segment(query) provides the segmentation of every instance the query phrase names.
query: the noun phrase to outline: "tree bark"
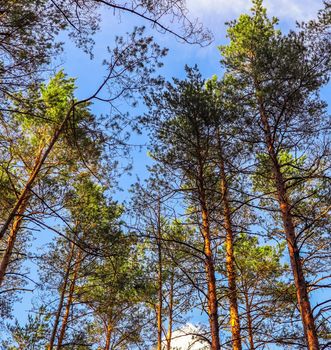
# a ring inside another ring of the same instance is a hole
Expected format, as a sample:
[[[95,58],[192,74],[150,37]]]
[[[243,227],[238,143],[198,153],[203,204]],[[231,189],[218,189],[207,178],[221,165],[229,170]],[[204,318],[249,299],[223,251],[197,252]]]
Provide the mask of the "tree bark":
[[[167,350],[171,350],[172,331],[173,319],[173,305],[174,281],[174,271],[172,271],[170,282],[169,299],[169,304],[168,323],[168,328],[166,336],[166,342]]]
[[[263,103],[262,97],[258,97],[261,121],[264,129],[265,140],[269,156],[272,162],[272,166],[275,179],[275,183],[277,191],[277,197],[279,205],[286,237],[292,271],[293,273],[297,296],[297,300],[302,320],[307,345],[309,350],[319,350],[319,343],[313,315],[311,307],[302,265],[299,249],[297,243],[293,218],[291,212],[291,205],[287,193],[283,176],[274,146],[274,142],[271,131],[268,119]]]
[[[237,298],[236,271],[235,267],[234,250],[234,239],[230,208],[228,194],[228,185],[225,170],[223,155],[221,145],[219,145],[220,151],[220,175],[221,179],[220,183],[224,215],[224,222],[226,234],[226,267],[227,271],[229,295],[230,313],[230,322],[231,326],[232,340],[233,350],[242,350],[241,337],[241,332]]]
[[[218,319],[218,306],[216,284],[215,270],[214,265],[213,256],[211,248],[211,239],[209,221],[209,216],[207,208],[203,200],[201,204],[202,224],[202,234],[204,238],[205,267],[207,279],[208,295],[208,310],[211,333],[212,342],[211,346],[211,350],[220,350],[219,326]]]
[[[62,322],[60,333],[58,338],[57,345],[56,349],[58,350],[61,348],[67,326],[68,320],[70,314],[70,310],[72,305],[73,299],[74,290],[76,285],[77,278],[80,265],[81,254],[81,250],[79,248],[75,264],[74,272],[72,280],[70,285],[69,292],[67,299],[67,301],[65,313]]]
[[[248,298],[248,292],[246,291],[244,292],[245,302],[246,311],[247,323],[248,335],[250,347],[250,350],[255,350],[254,338],[253,333],[253,326],[251,314],[251,309],[250,304]]]
[[[67,264],[64,278],[63,282],[63,286],[61,292],[60,299],[58,307],[55,318],[52,332],[49,344],[47,348],[47,350],[52,350],[54,345],[55,340],[58,327],[61,315],[64,302],[65,295],[69,278],[70,271],[74,253],[74,247],[75,247],[73,243],[71,243],[71,248],[69,254],[67,258]]]
[[[2,257],[0,264],[0,287],[2,286],[10,260],[15,244],[17,237],[17,235],[21,227],[23,220],[23,215],[27,207],[29,198],[27,196],[24,201],[22,203],[20,207],[19,207],[15,218],[8,237],[6,249]]]
[[[104,350],[110,350],[110,343],[111,341],[112,327],[110,323],[107,325],[106,334],[106,341]]]
[[[161,215],[160,200],[158,200],[157,225],[157,238],[158,260],[158,295],[157,318],[157,350],[162,350],[162,299],[163,295],[162,290],[163,285],[162,274],[162,259],[161,240],[162,236],[161,229]]]
[[[17,214],[18,211],[25,199],[29,194],[30,190],[33,186],[38,176],[41,169],[49,154],[52,150],[55,144],[62,133],[66,125],[75,106],[76,105],[83,102],[83,100],[71,105],[64,119],[60,125],[58,129],[56,129],[48,145],[43,153],[41,151],[39,158],[35,163],[35,165],[31,174],[15,204],[8,216],[3,226],[0,231],[0,240],[2,239]]]
[[[23,216],[28,205],[31,194],[27,190],[22,198],[22,199],[13,216],[13,223],[8,237],[7,246],[1,261],[0,266],[0,288],[2,284],[10,261],[10,260],[15,244],[17,237],[18,231],[20,230],[23,220]],[[28,182],[30,181],[34,173],[36,168],[40,165],[42,154],[44,147],[45,146],[41,145],[36,156],[33,168],[29,177]],[[4,237],[2,235],[0,238]],[[3,234],[6,232],[5,230]]]

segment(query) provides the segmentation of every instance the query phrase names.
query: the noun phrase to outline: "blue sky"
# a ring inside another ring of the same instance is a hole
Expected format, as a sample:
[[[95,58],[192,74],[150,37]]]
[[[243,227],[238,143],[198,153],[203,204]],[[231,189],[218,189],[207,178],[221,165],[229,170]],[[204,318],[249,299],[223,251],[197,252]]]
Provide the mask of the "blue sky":
[[[208,47],[203,47],[181,43],[172,34],[161,34],[149,27],[149,24],[131,14],[123,14],[119,17],[114,15],[113,11],[105,11],[101,13],[102,20],[101,29],[95,37],[94,59],[92,60],[71,42],[65,38],[65,50],[57,62],[61,62],[62,66],[67,74],[77,78],[77,98],[84,98],[93,92],[101,81],[105,73],[105,68],[102,64],[103,59],[107,57],[107,46],[112,47],[115,35],[122,35],[132,30],[134,26],[146,25],[147,33],[154,36],[156,41],[160,46],[169,48],[169,52],[164,61],[164,66],[159,72],[168,80],[174,77],[185,77],[184,64],[192,65],[197,64],[204,77],[208,78],[215,74],[221,76],[220,56],[217,46],[227,43],[225,22],[237,18],[242,12],[248,12],[251,6],[251,0],[187,0],[187,6],[191,18],[197,18],[214,34],[214,40]],[[280,18],[280,28],[284,31],[295,27],[295,21],[303,21],[314,17],[323,4],[322,0],[269,0],[264,2],[271,16]],[[134,173],[144,178],[146,174],[145,166],[150,163],[145,149],[140,152],[133,152],[134,164]],[[107,114],[109,110],[109,105],[102,103],[97,103],[92,107],[93,112]],[[126,177],[121,181],[121,186],[126,187],[131,183],[135,182],[136,176],[132,176],[131,180]],[[146,138],[134,136],[132,140],[133,144],[145,144]],[[143,105],[134,110],[130,110],[133,115],[141,113]],[[122,103],[120,107],[124,111],[130,108]],[[122,192],[120,198],[127,197]]]
[[[121,15],[121,18],[114,16],[112,11],[106,11],[102,13],[102,22],[101,29],[95,37],[94,59],[90,60],[88,56],[74,46],[74,44],[65,38],[65,49],[54,66],[58,67],[59,61],[67,74],[77,78],[77,98],[84,98],[92,94],[102,80],[105,72],[102,62],[107,56],[106,47],[113,45],[115,35],[123,34],[132,30],[135,25],[146,25],[148,33],[154,35],[156,41],[162,46],[169,48],[169,54],[164,60],[164,66],[159,72],[168,79],[175,77],[184,77],[184,65],[198,65],[203,75],[207,78],[214,74],[221,75],[222,73],[219,61],[220,57],[217,46],[227,43],[225,22],[234,19],[240,14],[249,11],[252,2],[245,0],[187,0],[187,5],[192,18],[198,17],[203,24],[210,29],[214,36],[214,41],[207,47],[200,47],[196,45],[190,45],[181,43],[170,34],[160,34],[148,27],[148,24],[132,15],[126,14]],[[323,6],[322,0],[269,0],[264,3],[269,10],[269,14],[280,18],[280,28],[284,31],[294,27],[296,20],[300,21],[315,17],[317,10]],[[143,178],[147,175],[146,166],[150,161],[144,148],[141,152],[133,152],[134,164],[133,177],[124,177],[121,183],[122,187],[127,188],[136,181],[136,175]],[[22,321],[27,318],[23,315],[30,307],[31,295],[25,295],[22,304],[17,307],[16,313]],[[106,114],[110,111],[107,104],[97,103],[92,108],[93,112]],[[51,235],[46,232],[39,232],[36,245],[41,246],[50,239]],[[145,137],[133,137],[133,143],[146,143]],[[136,111],[132,110],[133,114],[139,114],[144,107],[140,106]],[[126,198],[125,192],[117,196],[120,200]],[[125,109],[130,108],[123,104],[120,108]]]

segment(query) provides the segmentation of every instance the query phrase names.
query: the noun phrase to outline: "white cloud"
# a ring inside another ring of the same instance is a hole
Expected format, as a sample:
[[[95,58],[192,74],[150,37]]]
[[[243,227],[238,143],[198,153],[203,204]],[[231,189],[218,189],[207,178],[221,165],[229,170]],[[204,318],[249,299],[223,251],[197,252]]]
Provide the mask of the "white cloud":
[[[235,17],[241,13],[249,11],[252,5],[251,0],[187,0],[187,6],[192,15],[199,17],[203,21],[208,20],[206,21],[212,20],[212,22],[220,21],[223,23],[224,21]],[[279,17],[284,20],[288,20],[292,21],[299,20],[306,20],[315,16],[318,9],[323,7],[323,0],[266,0],[265,5],[269,11],[269,14],[273,16]]]
[[[191,334],[199,334],[199,328],[189,323],[174,332],[173,332],[171,345],[171,349],[178,350],[209,350],[210,348],[209,344],[205,341],[198,340],[196,336]]]

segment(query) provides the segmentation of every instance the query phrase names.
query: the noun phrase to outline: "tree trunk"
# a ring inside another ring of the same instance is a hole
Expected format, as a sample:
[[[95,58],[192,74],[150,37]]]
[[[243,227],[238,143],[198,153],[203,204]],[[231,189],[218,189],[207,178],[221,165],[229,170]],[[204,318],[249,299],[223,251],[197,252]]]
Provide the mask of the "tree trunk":
[[[162,261],[161,238],[162,235],[161,230],[161,219],[160,210],[161,212],[160,204],[160,200],[158,200],[157,225],[157,238],[158,260],[158,296],[157,319],[157,350],[162,350],[162,296],[163,298],[162,291],[163,282],[162,277]]]
[[[71,243],[71,247],[70,252],[67,258],[67,264],[64,278],[63,282],[63,286],[61,292],[60,299],[58,307],[55,318],[52,332],[49,344],[47,348],[47,350],[52,350],[53,348],[60,319],[62,311],[65,295],[66,290],[69,279],[70,272],[71,268],[71,265],[74,253],[74,247],[75,247],[73,243]]]
[[[174,281],[174,271],[172,271],[170,282],[169,299],[169,304],[168,323],[168,329],[166,337],[166,348],[167,350],[171,350],[172,331],[173,319],[173,305]]]
[[[57,345],[56,349],[58,350],[61,348],[67,326],[68,320],[70,313],[71,306],[73,301],[73,297],[74,291],[76,284],[78,273],[80,265],[81,254],[81,250],[79,248],[75,264],[74,272],[72,280],[70,286],[67,301],[65,313],[62,322],[62,324],[59,337],[58,338]]]
[[[112,328],[111,324],[109,324],[107,325],[106,336],[106,341],[104,350],[110,350],[110,346],[111,338]]]
[[[307,344],[309,350],[319,350],[319,343],[313,315],[312,312],[308,293],[303,271],[302,263],[299,250],[297,243],[293,219],[291,212],[291,208],[279,162],[275,150],[271,131],[269,123],[261,96],[258,97],[260,111],[260,115],[264,130],[265,138],[269,156],[272,162],[275,179],[275,183],[277,190],[277,196],[281,213],[290,259],[291,267],[293,272],[297,295],[297,299],[302,321]]]
[[[13,219],[13,223],[9,235],[6,249],[2,258],[0,265],[0,288],[2,284],[10,261],[10,260],[15,244],[18,232],[20,230],[23,219],[23,216],[28,205],[29,200],[31,195],[29,191],[23,192],[25,193],[20,203],[16,209],[12,219],[6,229],[8,228]],[[35,163],[30,175],[29,176],[28,183],[33,176],[35,170],[39,165],[41,161],[41,158],[44,146],[41,145],[35,159]],[[6,231],[2,229],[3,233],[0,237],[1,240]]]
[[[253,333],[253,325],[252,321],[250,304],[248,298],[248,292],[246,291],[244,292],[246,312],[247,322],[248,335],[250,347],[250,350],[255,350],[254,340]]]
[[[40,171],[42,166],[47,158],[64,129],[67,123],[74,108],[74,106],[78,104],[78,102],[76,104],[72,104],[65,117],[58,129],[56,129],[44,153],[41,152],[39,158],[35,163],[35,165],[31,174],[23,189],[14,206],[8,216],[3,226],[0,231],[0,240],[2,239],[17,214],[18,211],[25,199],[29,194],[30,190],[33,186]],[[83,100],[79,102],[80,103],[84,102]]]
[[[202,234],[204,238],[204,252],[206,257],[205,260],[205,266],[207,279],[208,293],[208,308],[209,318],[211,333],[212,342],[211,346],[211,350],[220,350],[219,326],[218,321],[218,306],[216,286],[216,281],[214,264],[212,252],[211,247],[211,239],[209,223],[209,218],[208,211],[205,204],[205,201],[202,201],[201,209],[202,215]]]
[[[230,312],[230,320],[232,336],[232,340],[233,350],[242,350],[241,339],[241,333],[237,297],[236,272],[235,268],[234,251],[234,239],[228,195],[228,185],[226,177],[223,155],[222,150],[220,144],[220,173],[221,179],[220,183],[223,206],[224,214],[224,222],[226,234],[226,265],[228,281],[229,296]]]
[[[18,210],[12,226],[8,237],[7,246],[0,263],[0,288],[2,284],[3,283],[8,266],[9,265],[12,254],[16,240],[19,229],[20,230],[22,222],[23,222],[23,215],[26,209],[28,202],[29,198],[27,196],[24,201],[22,203]]]

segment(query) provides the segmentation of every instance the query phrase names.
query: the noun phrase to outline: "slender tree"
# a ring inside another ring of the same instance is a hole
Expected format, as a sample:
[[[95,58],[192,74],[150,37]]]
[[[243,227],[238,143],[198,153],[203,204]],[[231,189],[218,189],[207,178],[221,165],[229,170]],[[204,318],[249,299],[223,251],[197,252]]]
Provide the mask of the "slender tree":
[[[321,128],[321,117],[324,112],[324,105],[316,95],[321,86],[327,81],[329,62],[329,47],[323,42],[309,43],[307,36],[304,32],[296,33],[292,32],[287,36],[282,35],[274,27],[278,20],[268,18],[260,0],[253,1],[252,16],[242,15],[239,20],[231,23],[228,30],[228,35],[231,41],[229,45],[221,48],[228,73],[245,83],[245,89],[251,92],[253,107],[250,121],[255,127],[263,129],[258,141],[264,145],[264,151],[268,156],[272,165],[273,178],[276,189],[275,197],[279,204],[279,209],[287,242],[290,259],[297,292],[297,298],[308,349],[319,349],[319,343],[303,268],[292,209],[294,202],[289,194],[288,185],[279,159],[281,151],[287,150],[291,152],[302,150],[308,139],[313,139]],[[257,113],[259,118],[254,117]]]
[[[191,189],[187,193],[188,199],[200,214],[199,221],[200,230],[203,241],[207,287],[208,312],[210,325],[213,350],[220,349],[218,314],[218,303],[213,245],[210,199],[213,192],[211,183],[215,181],[213,175],[211,157],[211,151],[212,125],[204,122],[209,116],[203,108],[201,101],[205,98],[202,85],[198,75],[194,75],[193,71],[188,69],[189,81],[175,81],[175,86],[168,84],[166,92],[160,96],[154,96],[153,102],[156,106],[155,113],[156,118],[151,120],[155,122],[155,147],[152,152],[154,157],[165,166],[175,172],[185,180],[181,186]]]

